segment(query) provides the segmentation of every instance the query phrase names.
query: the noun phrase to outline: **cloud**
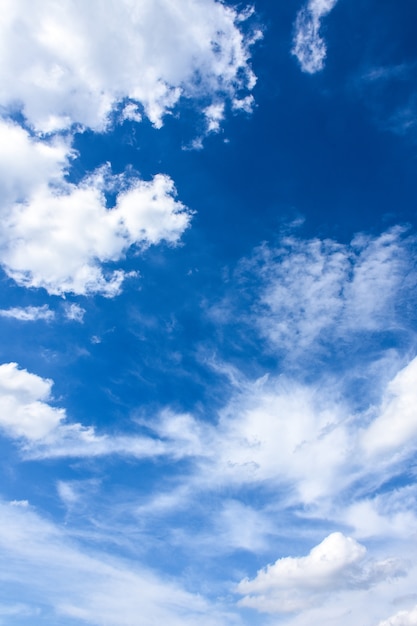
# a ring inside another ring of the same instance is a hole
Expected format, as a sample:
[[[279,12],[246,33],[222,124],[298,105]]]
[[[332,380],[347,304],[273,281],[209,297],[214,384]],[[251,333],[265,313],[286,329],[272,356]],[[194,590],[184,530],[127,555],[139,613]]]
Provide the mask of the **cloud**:
[[[417,606],[410,611],[401,611],[386,620],[379,622],[378,626],[417,626]]]
[[[0,316],[2,317],[15,319],[21,321],[36,321],[41,320],[50,321],[54,319],[55,313],[49,309],[48,305],[41,306],[13,307],[8,309],[4,309],[0,310]]]
[[[172,109],[181,97],[205,101],[229,102],[236,109],[253,87],[256,79],[249,65],[249,46],[254,39],[243,34],[239,24],[247,18],[245,14],[214,0],[186,0],[175,6],[168,0],[142,0],[139,4],[126,0],[110,5],[103,12],[100,0],[92,0],[87,4],[78,1],[64,0],[58,5],[41,1],[17,0],[4,4],[0,29],[1,52],[0,57],[0,105],[7,111],[21,110],[31,127],[40,132],[58,131],[77,124],[99,131],[105,129],[111,112],[119,103],[129,99],[123,118],[140,120],[140,112],[130,106],[139,104],[155,126],[161,126],[163,116]]]
[[[19,591],[20,597],[29,596],[32,610],[44,612],[46,608],[55,612],[57,620],[78,619],[84,623],[100,626],[128,626],[136,621],[139,614],[144,626],[156,623],[177,626],[200,624],[204,626],[222,626],[239,623],[233,616],[224,614],[221,608],[182,588],[181,583],[163,579],[137,562],[113,558],[104,552],[87,550],[68,535],[68,529],[53,524],[43,519],[29,506],[21,506],[0,502],[0,553],[2,561],[8,564],[2,575],[2,584],[13,584]]]
[[[320,35],[321,20],[336,6],[337,0],[310,0],[298,13],[295,24],[295,30],[293,42],[292,54],[296,56],[303,72],[313,74],[323,69],[327,51],[326,44],[324,40]]]
[[[403,564],[393,559],[374,562],[368,559],[366,548],[353,539],[339,532],[335,532],[328,536],[305,557],[284,557],[260,571],[253,580],[243,579],[237,587],[237,592],[245,596],[239,604],[264,612],[281,613],[301,611],[323,600],[320,596],[330,594],[341,589],[367,588],[382,580],[403,574]]]
[[[31,441],[35,441],[48,436],[51,431],[55,430],[65,417],[65,411],[51,406],[47,402],[51,397],[52,380],[44,379],[19,368],[16,363],[0,364],[0,426],[12,437],[23,437]]]
[[[68,420],[65,409],[54,407],[52,393],[53,380],[45,379],[18,367],[17,363],[5,363],[0,366],[0,427],[6,435],[16,440],[22,454],[27,459],[38,459],[72,457],[92,457],[114,455],[137,458],[153,458],[165,456],[175,460],[191,455],[193,446],[178,447],[178,437],[174,436],[175,428],[172,423],[166,430],[165,434],[158,438],[153,438],[140,435],[108,434],[98,434],[93,428]],[[181,416],[176,416],[177,423],[181,423]],[[185,443],[188,436],[186,432],[183,439]]]
[[[373,421],[364,432],[362,438],[362,446],[368,455],[383,454],[390,455],[396,451],[403,455],[410,452],[410,448],[415,448],[415,436],[417,432],[417,357],[404,367],[388,385],[379,415]]]
[[[257,249],[252,258],[242,261],[238,273],[242,281],[250,286],[256,277],[250,322],[257,326],[272,348],[286,354],[290,358],[298,359],[303,351],[317,349],[324,346],[333,350],[341,338],[349,342],[363,334],[399,330],[407,324],[406,309],[402,310],[399,304],[416,281],[416,274],[413,261],[414,237],[406,235],[404,228],[396,227],[376,237],[358,235],[348,244],[341,244],[335,241],[315,239],[303,240],[290,235],[281,239],[277,247],[264,245]]]
[[[56,137],[48,141],[40,141],[33,137],[24,129],[14,123],[0,119],[0,212],[2,216],[13,203],[25,201],[29,197],[42,185],[58,186],[62,183],[62,179],[68,168],[72,154],[70,142],[66,139],[60,137]]]
[[[28,287],[45,288],[50,294],[61,295],[71,293],[84,295],[98,293],[110,297],[117,295],[127,274],[119,269],[114,269],[114,263],[121,260],[132,246],[140,250],[163,241],[174,245],[189,225],[191,214],[181,202],[175,200],[176,193],[172,179],[159,173],[149,182],[133,176],[112,176],[109,167],[99,169],[76,185],[67,181],[65,175],[71,153],[69,147],[58,142],[34,140],[27,132],[13,124],[0,123],[0,135],[17,141],[8,160],[5,150],[0,162],[0,181],[7,181],[5,194],[0,205],[3,226],[0,238],[0,261],[6,273],[20,285]],[[108,208],[106,204],[107,192],[116,192],[115,206]]]
[[[66,318],[70,321],[74,321],[76,322],[83,323],[84,316],[87,311],[79,305],[75,303],[64,303],[64,314]]]

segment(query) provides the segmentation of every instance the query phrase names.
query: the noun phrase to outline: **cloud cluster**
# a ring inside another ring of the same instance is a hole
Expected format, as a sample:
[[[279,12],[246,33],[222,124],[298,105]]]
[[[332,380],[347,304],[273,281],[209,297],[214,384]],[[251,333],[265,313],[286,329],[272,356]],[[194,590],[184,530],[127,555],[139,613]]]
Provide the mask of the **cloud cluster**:
[[[302,71],[311,74],[313,74],[323,69],[327,51],[325,40],[320,36],[321,20],[336,6],[337,0],[310,0],[299,12],[296,18],[292,52],[296,57],[300,64]]]
[[[2,122],[0,126],[0,137],[7,140],[0,151],[0,187],[3,183],[4,194],[0,202],[0,211],[3,226],[0,238],[0,261],[8,275],[21,285],[28,287],[43,287],[51,294],[62,295],[69,292],[76,294],[100,293],[111,297],[119,292],[125,275],[122,270],[111,267],[103,270],[103,265],[114,263],[123,258],[130,247],[134,246],[140,250],[163,241],[174,245],[189,225],[191,214],[175,197],[176,192],[172,180],[165,175],[156,175],[151,181],[144,181],[136,177],[112,176],[108,166],[99,169],[76,185],[67,181],[65,175],[69,162],[70,148],[61,140],[44,141],[34,140],[27,131],[12,123]],[[107,208],[106,193],[116,192],[115,206]],[[9,155],[5,145],[12,146]]]
[[[132,110],[132,104],[138,104],[155,126],[160,126],[164,115],[183,97],[219,102],[229,101],[233,107],[240,108],[243,100],[254,86],[255,78],[249,64],[249,41],[239,28],[246,15],[214,0],[184,0],[174,6],[170,0],[143,0],[139,3],[128,0],[108,4],[104,11],[100,0],[91,0],[88,5],[78,0],[64,0],[59,3],[41,1],[18,0],[5,2],[0,28],[1,53],[0,58],[0,106],[8,112],[21,111],[32,128],[42,132],[62,130],[76,124],[96,130],[105,130],[111,112],[118,103],[130,99],[124,117],[139,119],[137,109]]]
[[[78,185],[70,182],[71,161],[73,157],[71,133],[82,130],[105,131],[113,122],[140,121],[146,115],[156,128],[162,125],[164,116],[183,98],[192,99],[206,120],[207,132],[218,130],[226,108],[250,110],[255,77],[249,65],[249,47],[260,33],[246,36],[242,27],[250,12],[239,12],[215,0],[186,0],[174,6],[170,0],[144,0],[138,3],[127,0],[109,4],[104,11],[99,0],[86,4],[76,0],[53,2],[19,0],[3,5],[0,29],[0,216],[4,225],[0,239],[0,262],[7,274],[20,285],[45,289],[51,294],[101,294],[111,297],[119,293],[125,274],[114,266],[132,245],[140,249],[152,244],[177,242],[190,220],[190,213],[177,201],[172,180],[161,174],[147,182],[135,176],[113,177],[101,170],[88,174]],[[107,207],[106,194],[110,189],[116,197],[115,206]]]

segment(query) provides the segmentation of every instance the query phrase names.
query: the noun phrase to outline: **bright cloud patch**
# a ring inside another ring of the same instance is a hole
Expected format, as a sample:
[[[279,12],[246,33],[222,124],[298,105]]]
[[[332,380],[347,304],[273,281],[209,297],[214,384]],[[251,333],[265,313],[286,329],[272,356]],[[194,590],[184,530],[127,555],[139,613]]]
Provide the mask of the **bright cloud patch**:
[[[4,2],[0,30],[0,104],[8,110],[22,109],[30,125],[38,131],[48,132],[67,128],[75,123],[97,130],[104,129],[114,105],[127,98],[143,107],[146,115],[157,126],[161,125],[163,116],[174,106],[181,96],[231,102],[232,107],[242,108],[241,91],[250,91],[256,81],[249,65],[249,43],[238,26],[245,16],[215,0],[187,0],[177,3],[166,0],[121,1],[117,3],[107,3],[105,10],[98,0],[87,3],[71,0],[64,0],[58,3],[19,0]],[[140,120],[140,114],[131,107],[125,110],[125,118]]]
[[[254,307],[254,320],[261,332],[275,348],[298,357],[300,350],[333,343],[342,337],[348,339],[358,333],[394,330],[401,326],[402,310],[396,306],[407,283],[414,275],[411,250],[414,240],[405,238],[402,228],[395,228],[375,238],[359,235],[348,245],[329,240],[302,240],[292,236],[282,239],[279,246],[275,248],[264,246],[258,249],[253,258],[242,263],[240,271],[244,280],[252,280],[256,275],[257,284],[261,285],[258,300]]]
[[[35,441],[46,437],[57,428],[65,416],[64,410],[50,406],[47,401],[50,399],[52,384],[51,380],[41,378],[24,370],[18,369],[16,362],[0,365],[0,426],[9,434],[14,437],[22,437],[31,441]]]
[[[94,457],[114,454],[137,458],[147,458],[165,455],[177,458],[189,455],[191,450],[182,449],[178,450],[176,440],[168,435],[163,440],[140,436],[97,434],[93,427],[86,427],[79,423],[70,423],[64,409],[53,406],[51,393],[53,384],[52,380],[42,378],[21,368],[15,363],[0,364],[0,428],[9,436],[19,441],[21,450],[25,457],[33,459],[68,457]]]
[[[394,615],[388,619],[380,622],[377,626],[417,626],[417,607],[416,607],[410,611],[401,611]]]
[[[362,444],[368,454],[389,454],[389,452],[397,451],[401,453],[407,453],[412,448],[416,446],[415,439],[417,432],[417,359],[413,359],[410,364],[398,373],[388,386],[383,403],[381,413],[371,424],[363,435]]]
[[[288,557],[282,558],[258,573],[253,580],[245,579],[238,584],[237,591],[245,596],[240,603],[244,606],[255,608],[262,612],[283,613],[299,611],[305,609],[321,600],[320,595],[334,592],[339,589],[359,588],[364,589],[382,580],[403,573],[399,562],[389,560],[374,562],[368,560],[366,548],[353,539],[337,532],[330,535],[314,548],[304,557]]]
[[[46,605],[54,609],[55,621],[65,623],[72,619],[80,620],[82,624],[128,626],[136,622],[139,614],[143,624],[157,623],[172,626],[193,626],[197,623],[203,626],[229,626],[230,622],[218,607],[202,599],[199,595],[187,592],[180,584],[168,581],[136,563],[114,558],[103,552],[86,551],[85,547],[68,538],[64,530],[39,516],[24,502],[0,503],[0,553],[2,561],[8,564],[2,576],[3,584],[15,584],[22,594],[28,593],[31,599],[31,608],[41,613]]]
[[[0,310],[0,316],[2,317],[14,319],[21,321],[34,321],[41,320],[50,321],[55,318],[55,313],[49,309],[48,304],[40,307],[31,306],[27,307],[14,307],[7,309]]]
[[[3,123],[0,128],[4,137],[18,141],[8,159],[5,148],[1,165],[5,173],[0,179],[5,181],[6,191],[1,206],[3,225],[0,240],[0,260],[7,274],[19,284],[29,287],[43,287],[51,294],[61,295],[67,292],[78,294],[100,293],[110,297],[118,294],[125,275],[120,269],[102,270],[102,264],[120,261],[132,245],[142,249],[162,241],[175,244],[189,224],[190,214],[182,204],[175,200],[175,189],[171,178],[159,174],[150,181],[143,181],[137,178],[112,177],[107,167],[84,179],[78,186],[63,180],[70,149],[59,144],[33,140],[25,131],[13,125]],[[105,191],[119,191],[113,208],[107,209]]]
[[[336,4],[337,0],[309,0],[308,4],[300,10],[296,18],[292,52],[297,58],[303,72],[313,74],[323,69],[327,51],[325,42],[320,33],[321,21],[333,8]]]

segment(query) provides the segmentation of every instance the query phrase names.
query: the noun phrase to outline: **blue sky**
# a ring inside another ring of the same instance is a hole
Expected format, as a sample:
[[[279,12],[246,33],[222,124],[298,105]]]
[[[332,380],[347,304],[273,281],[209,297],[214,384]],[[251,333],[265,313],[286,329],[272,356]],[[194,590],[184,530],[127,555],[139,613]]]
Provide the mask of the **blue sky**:
[[[4,1],[0,29],[0,208],[2,219],[0,243],[0,465],[3,478],[0,499],[0,624],[24,625],[171,626],[305,626],[310,625],[417,626],[416,559],[417,340],[416,198],[417,113],[415,23],[417,10],[412,2],[325,0],[244,4],[208,0]]]

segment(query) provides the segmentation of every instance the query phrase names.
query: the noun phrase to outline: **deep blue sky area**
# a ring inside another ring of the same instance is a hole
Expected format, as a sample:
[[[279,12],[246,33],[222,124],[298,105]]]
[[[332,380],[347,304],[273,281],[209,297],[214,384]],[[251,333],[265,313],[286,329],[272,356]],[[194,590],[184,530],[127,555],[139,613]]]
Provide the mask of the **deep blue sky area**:
[[[416,4],[412,1],[340,0],[277,1],[257,0],[250,6],[212,0],[59,1],[41,3],[19,0],[5,5],[0,27],[0,210],[2,222],[0,248],[0,626],[154,626],[303,626],[318,625],[417,626],[416,566],[417,338],[417,184]]]

